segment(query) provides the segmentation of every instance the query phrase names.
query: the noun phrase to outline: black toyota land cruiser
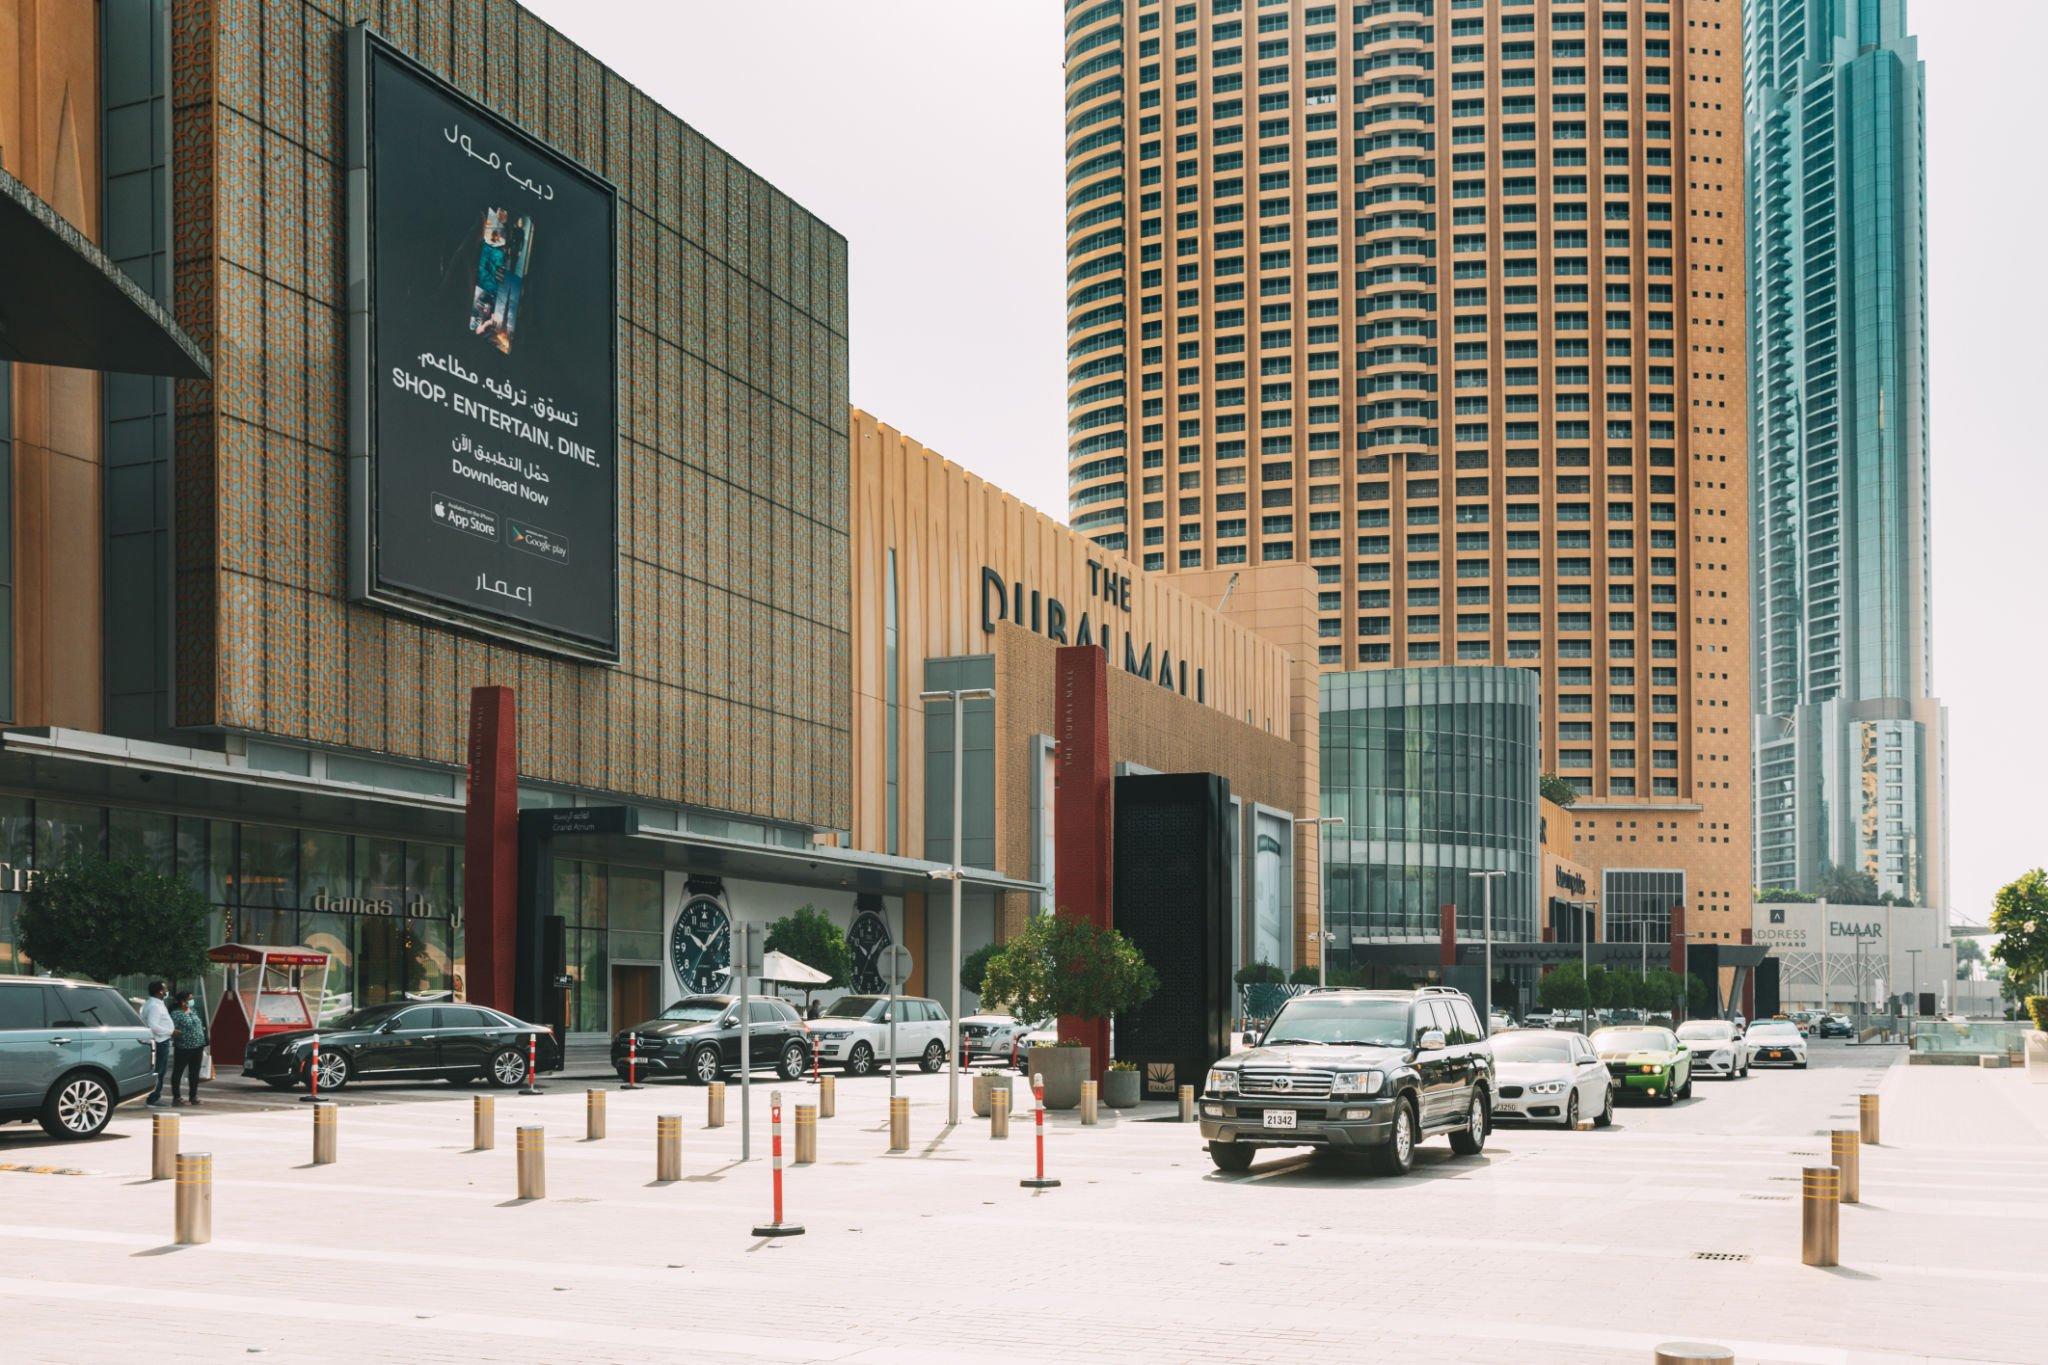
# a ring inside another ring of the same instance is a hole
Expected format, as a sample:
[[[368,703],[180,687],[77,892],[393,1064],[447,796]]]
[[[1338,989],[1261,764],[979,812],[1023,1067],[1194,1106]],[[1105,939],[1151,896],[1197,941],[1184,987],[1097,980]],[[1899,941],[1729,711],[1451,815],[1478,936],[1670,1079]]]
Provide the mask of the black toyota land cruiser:
[[[1399,1175],[1411,1169],[1416,1141],[1443,1132],[1460,1155],[1474,1155],[1482,1151],[1490,1124],[1494,1082],[1492,1046],[1468,996],[1446,986],[1411,990],[1327,990],[1295,997],[1281,1006],[1257,1046],[1221,1059],[1210,1069],[1200,1107],[1200,1128],[1218,1169],[1244,1172],[1261,1147],[1308,1146],[1367,1153],[1380,1172]]]

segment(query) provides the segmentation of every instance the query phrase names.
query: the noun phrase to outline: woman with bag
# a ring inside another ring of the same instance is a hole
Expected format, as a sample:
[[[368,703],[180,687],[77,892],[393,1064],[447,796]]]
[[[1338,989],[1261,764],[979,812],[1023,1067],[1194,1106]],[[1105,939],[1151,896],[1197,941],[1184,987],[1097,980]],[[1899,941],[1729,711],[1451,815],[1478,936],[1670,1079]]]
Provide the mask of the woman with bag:
[[[205,1022],[195,1007],[192,991],[182,991],[177,994],[175,1006],[171,1013],[173,1027],[174,1065],[171,1081],[172,1105],[199,1104],[198,1089],[205,1061],[208,1032]],[[179,1100],[180,1080],[189,1073],[190,1079],[188,1088],[189,1100]]]

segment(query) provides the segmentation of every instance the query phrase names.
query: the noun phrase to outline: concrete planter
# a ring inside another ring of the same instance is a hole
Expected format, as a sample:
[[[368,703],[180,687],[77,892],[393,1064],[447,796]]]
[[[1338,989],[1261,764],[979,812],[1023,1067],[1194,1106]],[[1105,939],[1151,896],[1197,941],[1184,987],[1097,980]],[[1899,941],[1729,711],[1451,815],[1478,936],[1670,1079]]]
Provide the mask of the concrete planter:
[[[2034,1030],[2025,1034],[2024,1049],[2025,1064],[2030,1084],[2048,1084],[2048,1032]]]
[[[1104,1074],[1101,1093],[1102,1104],[1113,1109],[1123,1109],[1135,1107],[1139,1103],[1141,1075],[1140,1071],[1109,1069]]]
[[[998,1090],[1011,1096],[1014,1113],[1013,1074],[1007,1071],[980,1071],[973,1074],[972,1089],[972,1112],[977,1117],[989,1117],[992,1107],[991,1094]]]
[[[1030,1050],[1030,1065],[1032,1074],[1043,1078],[1045,1107],[1051,1110],[1072,1110],[1079,1106],[1081,1083],[1091,1076],[1091,1049],[1084,1047],[1065,1047],[1038,1045]]]

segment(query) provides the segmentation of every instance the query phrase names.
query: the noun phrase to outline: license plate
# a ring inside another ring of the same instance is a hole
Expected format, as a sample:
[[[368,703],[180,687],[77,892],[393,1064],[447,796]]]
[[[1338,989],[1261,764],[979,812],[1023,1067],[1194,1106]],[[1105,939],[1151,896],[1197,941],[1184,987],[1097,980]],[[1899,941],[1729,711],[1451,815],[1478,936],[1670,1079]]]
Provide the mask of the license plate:
[[[1295,1129],[1297,1125],[1297,1111],[1269,1109],[1263,1112],[1262,1119],[1263,1127],[1269,1129]]]
[[[1766,1052],[1765,1057],[1772,1059],[1780,1059],[1785,1055],[1782,1051],[1773,1049]]]

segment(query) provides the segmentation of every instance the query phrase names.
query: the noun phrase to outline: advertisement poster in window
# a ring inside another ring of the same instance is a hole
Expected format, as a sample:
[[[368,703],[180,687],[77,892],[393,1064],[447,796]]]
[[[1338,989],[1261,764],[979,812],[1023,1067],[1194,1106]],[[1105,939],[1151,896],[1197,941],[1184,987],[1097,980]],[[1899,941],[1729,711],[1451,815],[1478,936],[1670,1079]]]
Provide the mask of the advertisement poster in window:
[[[618,658],[616,192],[610,184],[418,66],[363,28],[349,42],[349,184],[351,593],[354,598],[582,658],[613,662]]]

